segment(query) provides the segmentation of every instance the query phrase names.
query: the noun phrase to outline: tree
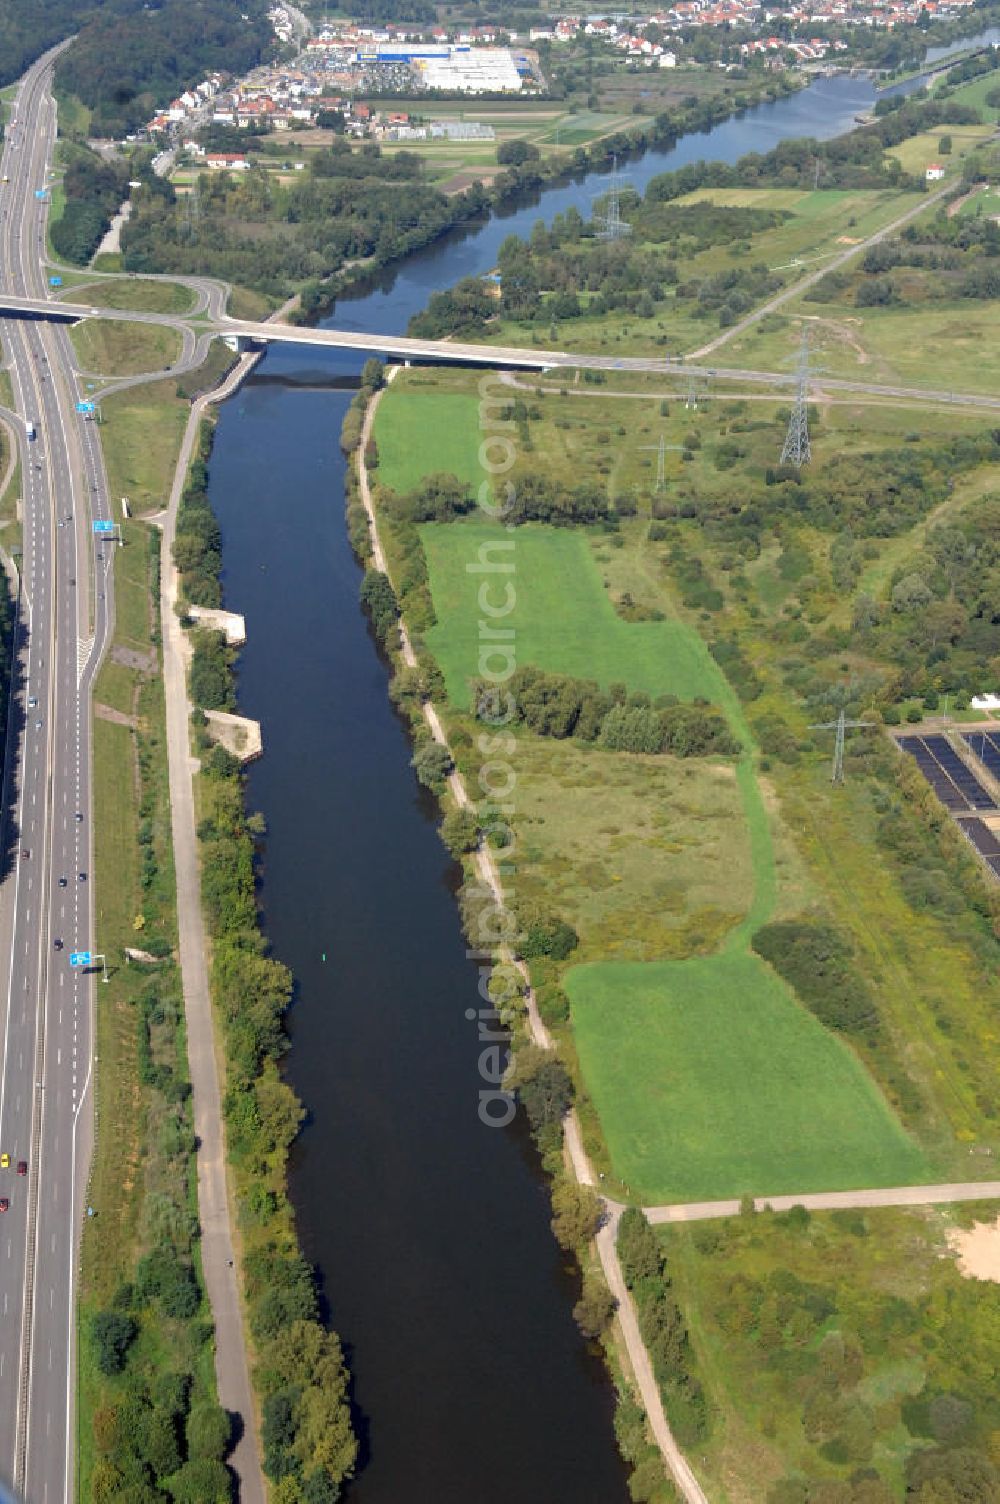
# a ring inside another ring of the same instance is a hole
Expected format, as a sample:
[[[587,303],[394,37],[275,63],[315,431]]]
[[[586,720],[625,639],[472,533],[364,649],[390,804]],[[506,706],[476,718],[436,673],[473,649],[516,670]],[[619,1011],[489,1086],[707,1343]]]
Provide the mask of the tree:
[[[940,137],[937,150],[940,155],[951,155],[953,146],[952,136],[949,134],[945,134]]]
[[[604,1220],[604,1208],[600,1197],[591,1187],[579,1185],[566,1177],[558,1182],[552,1196],[553,1211],[552,1228],[558,1242],[567,1251],[576,1250],[593,1238]]]
[[[479,841],[479,823],[475,810],[469,806],[461,806],[449,810],[442,823],[440,831],[443,842],[451,855],[457,858],[475,849]]]
[[[453,766],[452,758],[446,747],[437,741],[431,740],[419,747],[411,760],[411,765],[414,769],[420,782],[434,791],[440,790]]]
[[[132,1317],[115,1311],[96,1312],[92,1322],[92,1333],[98,1366],[101,1372],[107,1375],[116,1375],[124,1369],[128,1351],[138,1332],[138,1325]]]
[[[658,1278],[662,1272],[663,1262],[662,1254],[655,1234],[641,1211],[632,1207],[626,1209],[621,1218],[618,1229],[617,1252],[626,1284],[631,1290],[644,1281]]]
[[[538,147],[522,139],[515,139],[499,143],[496,152],[496,158],[499,165],[506,166],[521,166],[527,162],[540,160],[540,152]]]
[[[230,1504],[232,1497],[230,1475],[221,1461],[203,1458],[190,1460],[166,1482],[176,1504]]]
[[[597,1338],[606,1330],[618,1305],[602,1276],[588,1271],[584,1278],[582,1293],[573,1310],[574,1318],[583,1334],[589,1338]]]
[[[573,1097],[572,1081],[563,1063],[550,1051],[532,1046],[519,1048],[516,1056],[514,1081],[520,1101],[524,1107],[532,1129],[536,1134],[546,1126],[560,1122],[572,1103]]]
[[[385,375],[385,368],[382,362],[375,357],[370,357],[364,364],[361,376],[361,386],[372,392],[378,391],[384,385]]]
[[[901,578],[893,588],[891,598],[893,610],[899,613],[910,613],[924,609],[933,600],[933,594],[922,575],[915,572]]]
[[[222,1461],[228,1452],[231,1435],[231,1423],[229,1415],[220,1405],[205,1401],[193,1406],[187,1419],[186,1434],[188,1451],[190,1459],[202,1459]]]

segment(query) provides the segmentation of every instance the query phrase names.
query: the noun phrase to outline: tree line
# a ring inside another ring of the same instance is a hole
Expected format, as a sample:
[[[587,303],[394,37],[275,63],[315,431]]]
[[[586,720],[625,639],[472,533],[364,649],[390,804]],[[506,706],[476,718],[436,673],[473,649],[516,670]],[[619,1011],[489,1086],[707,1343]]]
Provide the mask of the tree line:
[[[538,735],[562,739],[573,737],[615,751],[679,756],[734,755],[740,750],[722,714],[706,702],[680,703],[674,695],[663,695],[653,702],[645,692],[629,692],[624,684],[612,684],[606,692],[597,683],[524,665],[516,670],[506,685],[515,721]],[[487,719],[495,715],[496,687],[487,681],[474,680],[470,690],[475,713]]]

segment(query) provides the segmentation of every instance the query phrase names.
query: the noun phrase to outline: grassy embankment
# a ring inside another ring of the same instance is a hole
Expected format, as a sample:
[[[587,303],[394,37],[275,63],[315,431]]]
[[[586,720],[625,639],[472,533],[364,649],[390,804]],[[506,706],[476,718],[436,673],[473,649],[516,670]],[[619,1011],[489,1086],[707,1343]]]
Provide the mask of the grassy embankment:
[[[737,845],[748,839],[754,895],[744,891],[734,905],[740,920],[717,953],[649,964],[595,960],[565,978],[573,1005],[574,1039],[586,1085],[596,1104],[615,1175],[646,1200],[721,1194],[917,1178],[928,1169],[853,1054],[808,1015],[747,946],[751,932],[769,917],[775,905],[776,883],[770,819],[765,810],[749,749],[736,769],[744,825]],[[662,622],[626,623],[614,612],[595,554],[616,557],[608,539],[530,526],[517,533],[518,606],[512,615],[519,662],[657,694],[702,695],[722,707],[747,750],[753,740],[738,703],[695,631],[672,610]],[[499,533],[486,522],[426,526],[422,529],[437,620],[426,640],[443,670],[452,706],[465,707],[467,679],[474,673],[479,616],[466,568],[481,542]],[[383,405],[377,430],[380,479],[390,484],[444,464],[436,424],[405,411],[436,398],[394,389]],[[573,875],[566,855],[558,907],[566,909],[567,888],[587,885],[586,868]],[[613,784],[617,757],[591,752]],[[818,1109],[828,1115],[824,1133],[810,1133]],[[538,437],[535,449],[551,464],[553,448]],[[596,887],[616,875],[605,868],[589,877]],[[453,405],[444,428],[453,434],[461,416]],[[468,396],[464,427],[476,422],[474,399]],[[531,848],[546,845],[548,834],[531,829]],[[397,411],[406,441],[393,450]],[[627,537],[620,559],[636,552]],[[564,766],[577,754],[561,747]],[[589,940],[585,924],[580,928],[584,953]],[[466,469],[462,475],[477,485],[480,477]],[[530,770],[520,781],[530,790]]]
[[[182,347],[181,335],[176,330],[162,326],[125,321],[87,320],[70,329],[70,335],[82,371],[89,375],[110,376],[130,376],[148,373],[159,373],[174,364]]]
[[[97,281],[89,280],[86,272],[79,272],[75,285],[86,292],[86,302],[96,307],[122,309],[181,315],[188,313],[194,305],[194,293],[187,287],[178,283],[159,279],[136,277]],[[69,301],[76,301],[75,294]]]

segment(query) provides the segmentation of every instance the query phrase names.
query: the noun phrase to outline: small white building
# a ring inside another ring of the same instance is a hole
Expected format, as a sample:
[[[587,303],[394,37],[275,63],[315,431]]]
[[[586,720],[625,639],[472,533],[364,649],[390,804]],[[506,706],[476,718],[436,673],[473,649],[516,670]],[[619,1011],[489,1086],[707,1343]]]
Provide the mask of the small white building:
[[[214,170],[244,171],[249,169],[249,164],[246,157],[242,154],[226,153],[206,153],[205,162],[207,167]]]
[[[927,182],[937,181],[943,179],[945,175],[945,170],[943,166],[937,163],[933,163],[927,166],[925,173],[925,178]]]

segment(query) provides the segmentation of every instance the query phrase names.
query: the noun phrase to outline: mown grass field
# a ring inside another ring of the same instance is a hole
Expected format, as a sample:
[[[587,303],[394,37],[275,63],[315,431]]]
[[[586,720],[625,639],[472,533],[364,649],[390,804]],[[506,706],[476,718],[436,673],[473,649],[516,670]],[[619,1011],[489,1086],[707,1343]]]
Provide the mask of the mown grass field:
[[[599,1111],[614,1169],[633,1197],[655,1202],[917,1182],[929,1173],[925,1158],[904,1134],[875,1085],[850,1051],[800,1006],[762,961],[738,947],[673,963],[583,965],[567,974],[576,1042],[585,1079]]]
[[[470,393],[436,392],[432,406],[420,390],[393,391],[380,406],[375,425],[375,436],[379,457],[376,479],[400,493],[412,491],[428,474],[450,472],[477,489],[484,476],[478,458],[481,439],[477,398]]]
[[[461,708],[468,706],[468,681],[480,672],[478,591],[484,575],[473,572],[481,550],[499,542],[511,542],[517,600],[504,625],[515,632],[517,662],[593,680],[605,686],[619,681],[655,697],[669,692],[687,700],[704,691],[715,671],[703,642],[690,628],[676,620],[627,623],[617,615],[603,587],[598,568],[584,533],[529,524],[511,536],[495,523],[472,520],[449,524],[427,524],[421,528],[438,622],[427,635],[428,644],[443,669],[450,699]]]
[[[161,372],[175,362],[181,352],[181,336],[176,330],[162,326],[124,321],[87,320],[71,328],[70,335],[82,369],[89,374],[117,377]]]

